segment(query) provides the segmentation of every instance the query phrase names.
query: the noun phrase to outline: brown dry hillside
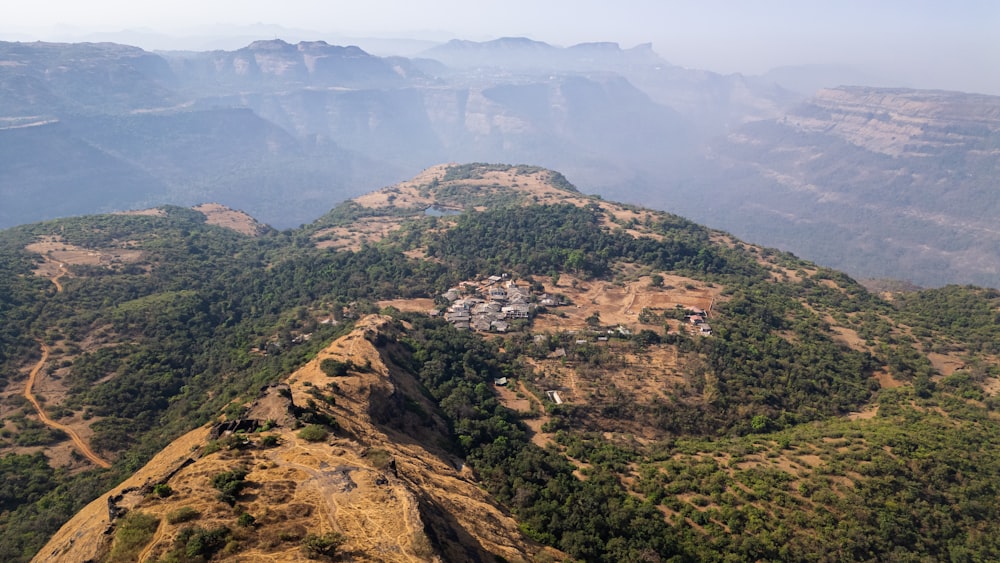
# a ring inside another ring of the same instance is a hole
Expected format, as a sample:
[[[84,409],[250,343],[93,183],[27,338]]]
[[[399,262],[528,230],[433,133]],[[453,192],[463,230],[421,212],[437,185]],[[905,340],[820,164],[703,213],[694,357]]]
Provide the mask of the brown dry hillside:
[[[122,539],[114,533],[124,520],[121,514],[109,522],[109,503],[122,512],[149,514],[159,520],[154,532],[137,547],[132,559],[151,562],[169,553],[183,529],[192,525],[209,531],[224,526],[231,531],[229,544],[215,557],[235,561],[302,561],[302,543],[308,534],[340,533],[347,539],[340,549],[352,561],[402,562],[488,560],[526,561],[549,556],[544,549],[524,537],[513,519],[494,504],[459,461],[430,445],[444,425],[440,420],[415,432],[396,408],[400,390],[417,386],[407,374],[384,359],[372,342],[388,321],[384,317],[372,316],[360,320],[353,331],[330,344],[314,360],[290,376],[285,384],[266,389],[238,423],[249,431],[230,434],[225,425],[200,428],[178,439],[119,487],[91,503],[62,528],[34,560],[76,562],[103,559]],[[314,415],[333,417],[339,427],[318,441],[302,438],[296,417],[304,407]],[[245,485],[232,506],[218,499],[212,477],[236,469],[246,470]],[[366,367],[334,380],[320,369],[321,361],[330,358]],[[167,484],[173,493],[162,498],[152,492],[156,484]],[[253,526],[240,526],[238,518],[242,512],[253,516]],[[181,510],[196,515],[188,521],[175,523]]]
[[[230,229],[248,236],[258,236],[266,232],[267,227],[246,213],[241,211],[231,209],[218,203],[205,203],[192,208],[206,216],[206,223]]]

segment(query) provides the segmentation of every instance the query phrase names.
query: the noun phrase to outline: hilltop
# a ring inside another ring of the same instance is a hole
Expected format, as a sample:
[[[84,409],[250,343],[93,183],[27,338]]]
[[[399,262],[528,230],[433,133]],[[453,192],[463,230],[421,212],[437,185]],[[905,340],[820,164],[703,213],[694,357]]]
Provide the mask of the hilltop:
[[[9,297],[0,303],[0,357],[4,371],[2,482],[21,484],[0,493],[3,558],[14,561],[61,552],[74,539],[106,534],[101,542],[75,540],[72,557],[153,560],[195,556],[287,560],[334,547],[361,560],[464,559],[552,560],[722,560],[724,554],[755,560],[996,557],[1000,550],[993,485],[1000,473],[997,407],[1000,293],[970,286],[873,295],[848,276],[668,214],[581,193],[557,172],[533,166],[449,164],[343,203],[304,228],[251,235],[210,223],[204,212],[168,206],[136,215],[99,215],[28,225],[0,232],[0,281]],[[23,398],[33,371],[35,396],[50,419],[66,423],[111,469],[100,469],[42,421]],[[504,315],[500,324],[462,323],[466,315]],[[57,534],[51,523],[64,521],[97,499]],[[65,257],[92,255],[90,262],[67,263]]]

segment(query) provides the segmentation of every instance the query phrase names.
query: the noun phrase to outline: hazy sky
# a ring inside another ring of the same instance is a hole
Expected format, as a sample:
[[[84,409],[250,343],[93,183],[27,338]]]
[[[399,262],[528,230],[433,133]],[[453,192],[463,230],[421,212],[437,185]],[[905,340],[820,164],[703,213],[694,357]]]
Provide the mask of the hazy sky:
[[[627,47],[650,41],[661,56],[675,64],[724,72],[761,73],[775,66],[814,63],[863,65],[876,72],[894,73],[918,86],[1000,93],[1000,0],[501,0],[436,0],[428,3],[409,0],[127,0],[0,0],[3,6],[0,39],[25,40],[74,40],[85,36],[85,32],[141,28],[171,35],[203,34],[212,27],[266,24],[316,32],[316,39],[339,36],[385,36],[443,40],[454,37],[481,40],[505,36],[525,36],[561,45],[590,41],[616,41]]]

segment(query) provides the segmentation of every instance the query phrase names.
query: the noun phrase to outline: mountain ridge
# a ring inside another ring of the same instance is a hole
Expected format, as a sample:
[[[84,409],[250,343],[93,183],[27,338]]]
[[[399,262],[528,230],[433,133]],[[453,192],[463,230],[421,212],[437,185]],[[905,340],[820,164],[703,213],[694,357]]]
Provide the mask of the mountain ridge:
[[[181,437],[108,495],[116,500],[114,518],[109,522],[108,503],[102,496],[72,519],[39,553],[37,560],[88,561],[114,550],[111,531],[129,511],[153,515],[161,520],[154,542],[143,548],[142,560],[150,560],[169,552],[184,524],[170,525],[167,515],[184,507],[199,511],[198,525],[208,527],[236,518],[227,510],[218,510],[209,477],[236,466],[253,467],[246,479],[254,485],[254,500],[242,501],[240,507],[255,518],[254,531],[263,545],[240,550],[239,557],[265,557],[273,562],[302,560],[294,541],[283,540],[277,554],[267,538],[282,534],[296,535],[303,527],[318,536],[335,530],[351,539],[342,548],[358,561],[411,561],[481,559],[489,557],[535,559],[543,549],[522,536],[508,515],[503,514],[472,482],[468,471],[459,471],[444,452],[425,449],[419,442],[407,445],[382,424],[399,425],[404,412],[395,387],[415,385],[399,379],[405,374],[388,365],[371,343],[388,337],[388,318],[367,317],[359,320],[352,331],[329,344],[315,359],[287,377],[287,384],[265,390],[236,424],[270,428],[244,439],[253,445],[210,446],[216,440],[233,443],[230,432],[199,428]],[[319,365],[330,358],[360,367],[337,379],[336,402],[315,412],[336,414],[341,438],[311,442],[295,435],[295,419],[286,415],[280,424],[266,417],[280,411],[295,412],[316,399],[312,389],[323,389],[331,381]],[[259,419],[250,416],[263,403],[280,403],[287,392],[284,407],[269,407]],[[155,485],[165,485],[175,492],[162,499],[149,495]],[[294,503],[296,513],[280,511],[283,503]]]
[[[113,211],[162,203],[190,206],[209,199],[244,210],[281,229],[308,223],[316,212],[364,192],[372,184],[391,184],[441,161],[531,162],[562,171],[585,189],[627,201],[652,203],[767,245],[778,246],[861,277],[902,278],[926,286],[965,283],[998,286],[991,184],[998,163],[995,96],[886,88],[827,88],[811,99],[783,88],[771,77],[724,75],[673,66],[644,44],[627,50],[609,43],[560,47],[519,37],[497,42],[465,42],[463,49],[505,52],[508,60],[477,68],[455,68],[427,59],[380,57],[319,41],[260,40],[231,51],[152,53],[112,44],[0,44],[0,108],[0,188],[7,204],[0,212],[0,226],[81,213]],[[545,58],[517,56],[519,45],[554,53],[557,60],[531,71]]]

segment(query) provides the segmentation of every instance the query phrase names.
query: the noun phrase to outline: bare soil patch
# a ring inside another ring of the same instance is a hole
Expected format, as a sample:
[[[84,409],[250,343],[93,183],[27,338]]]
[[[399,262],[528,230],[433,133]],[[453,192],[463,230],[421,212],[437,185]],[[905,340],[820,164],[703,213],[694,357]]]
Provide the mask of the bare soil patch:
[[[150,208],[148,209],[119,211],[112,214],[116,215],[137,216],[158,216],[162,217],[167,215],[165,209],[155,208]]]
[[[888,372],[884,370],[880,370],[875,372],[874,376],[878,381],[881,387],[889,389],[896,388],[905,384],[897,379]]]
[[[266,228],[252,217],[246,213],[241,211],[231,209],[218,203],[207,203],[193,207],[193,209],[200,212],[205,215],[208,224],[227,228],[242,234],[249,236],[259,236],[265,232]]]
[[[799,454],[795,456],[804,463],[812,467],[817,467],[823,464],[823,460],[820,456],[813,454]]]
[[[601,281],[585,281],[569,276],[563,276],[558,287],[546,282],[545,291],[551,293],[562,293],[571,301],[572,305],[554,308],[551,314],[538,317],[534,322],[534,330],[556,332],[568,330],[582,330],[588,327],[586,319],[596,312],[600,318],[600,324],[606,326],[620,325],[634,330],[641,328],[638,316],[643,308],[661,311],[675,308],[678,304],[684,307],[695,307],[708,311],[712,309],[721,292],[721,287],[709,287],[702,282],[670,274],[662,274],[664,278],[663,287],[650,287],[649,277],[642,277],[637,281],[618,284]]]
[[[36,242],[26,245],[25,250],[41,255],[46,261],[35,269],[36,275],[52,278],[57,278],[62,276],[66,267],[72,265],[99,266],[103,265],[110,266],[116,263],[133,263],[139,261],[143,255],[141,250],[125,248],[91,249],[79,247],[65,242],[58,234],[41,237]]]
[[[497,385],[494,387],[498,397],[505,407],[521,414],[529,414],[533,403],[522,390],[522,397],[517,397],[517,392],[508,385],[503,386]]]
[[[450,164],[443,164],[434,166],[425,170],[410,180],[355,198],[353,201],[364,207],[377,208],[392,206],[403,208],[415,208],[419,206],[429,207],[434,203],[434,199],[420,195],[419,188],[444,178]]]
[[[933,367],[939,371],[944,376],[952,375],[956,371],[965,367],[965,362],[957,356],[949,354],[944,354],[933,352],[928,352],[927,356]]]
[[[446,197],[440,198],[430,186],[443,187],[458,185],[475,187],[484,192],[512,189],[523,194],[525,204],[539,204],[570,203],[581,206],[591,203],[594,199],[583,194],[576,194],[552,185],[549,180],[549,172],[542,170],[527,172],[514,168],[507,170],[484,170],[475,177],[444,181],[450,164],[444,164],[428,168],[412,179],[353,199],[359,205],[370,208],[380,208],[393,207],[407,209],[416,209],[437,206],[447,209],[462,210]]]
[[[400,228],[404,220],[398,217],[384,217],[380,218],[368,218],[355,222],[348,226],[330,228],[321,230],[313,236],[317,248],[328,248],[336,250],[345,250],[356,251],[360,250],[363,244],[378,242]]]
[[[983,389],[985,393],[991,396],[996,395],[1000,390],[1000,378],[991,378],[983,383]]]
[[[415,298],[413,299],[399,299],[378,301],[379,308],[392,307],[404,312],[411,312],[426,313],[435,309],[436,305],[433,298]]]
[[[865,420],[874,418],[878,412],[878,405],[871,405],[860,411],[851,413],[846,417],[850,420]]]
[[[870,350],[864,340],[858,335],[857,331],[846,327],[831,324],[831,329],[835,332],[834,340],[845,344],[853,350],[862,352]],[[828,323],[833,319],[827,319]]]

